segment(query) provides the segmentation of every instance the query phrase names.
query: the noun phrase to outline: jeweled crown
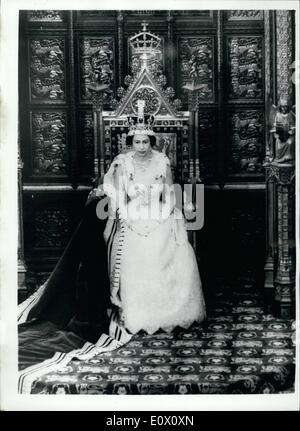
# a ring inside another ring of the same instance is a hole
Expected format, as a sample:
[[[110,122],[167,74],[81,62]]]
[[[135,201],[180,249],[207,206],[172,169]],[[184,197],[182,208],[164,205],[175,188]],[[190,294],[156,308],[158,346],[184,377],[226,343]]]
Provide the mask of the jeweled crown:
[[[137,116],[129,116],[127,122],[128,120],[128,125],[129,129],[128,136],[132,136],[136,134],[155,135],[153,128],[154,120],[154,116],[149,114],[144,114],[146,104],[146,100],[137,100]]]
[[[146,135],[155,135],[155,133],[153,130],[154,116],[152,115],[143,115],[143,117],[133,116],[128,117],[128,125],[129,129],[128,136],[139,135],[139,134]]]

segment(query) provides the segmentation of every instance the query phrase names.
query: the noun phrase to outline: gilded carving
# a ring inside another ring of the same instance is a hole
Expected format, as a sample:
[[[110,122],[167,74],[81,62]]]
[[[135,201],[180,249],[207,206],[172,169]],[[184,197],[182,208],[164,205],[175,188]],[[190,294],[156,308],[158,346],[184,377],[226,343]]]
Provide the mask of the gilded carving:
[[[134,10],[130,11],[127,11],[126,14],[129,15],[138,15],[136,16],[145,15],[159,15],[163,13],[165,13],[165,11],[155,10]]]
[[[289,182],[284,183],[280,182],[278,186],[278,198],[277,202],[278,210],[278,253],[277,272],[275,281],[276,285],[276,300],[280,302],[281,308],[281,314],[284,318],[283,313],[289,314],[292,310],[283,310],[283,306],[286,305],[290,307],[294,295],[295,281],[295,257],[292,249],[293,247],[291,239],[291,226],[294,222],[293,219],[294,215],[293,206],[291,201],[294,191]],[[279,175],[281,175],[282,167],[279,168]],[[288,168],[291,172],[292,175],[292,169]]]
[[[100,85],[106,85],[107,87],[104,91],[104,96],[103,98],[104,102],[109,102],[113,95],[114,69],[114,58],[113,53],[114,49],[113,44],[113,38],[107,37],[101,38],[85,38],[80,41],[80,54],[81,76],[81,98],[85,101],[92,101],[93,93],[90,88],[99,86]]]
[[[230,10],[228,11],[227,12],[227,17],[229,21],[236,20],[262,20],[263,18],[263,11],[261,10]]]
[[[116,10],[83,10],[77,13],[84,18],[90,18],[88,17],[94,18],[100,16],[98,17],[105,16],[115,16],[117,12]]]
[[[262,37],[248,37],[230,37],[228,40],[229,65],[230,75],[230,88],[228,96],[230,100],[243,99],[253,100],[262,99],[263,95],[263,79],[262,42]]]
[[[132,97],[131,101],[131,105],[134,113],[137,114],[138,110],[138,109],[137,105],[139,100],[144,100],[145,102],[144,113],[147,114],[156,114],[159,110],[161,105],[161,101],[159,95],[153,88],[149,87],[143,87],[135,91]]]
[[[67,158],[66,135],[66,114],[62,113],[45,113],[40,112],[32,114],[32,131],[33,153],[33,174],[46,176],[51,175],[66,175],[67,171]]]
[[[145,21],[141,22],[142,28],[140,32],[129,38],[128,42],[129,44],[129,50],[130,55],[129,62],[131,69],[131,71],[134,76],[140,72],[142,68],[146,66],[148,71],[153,75],[158,76],[163,73],[163,39],[157,35],[147,30],[149,24]]]
[[[267,161],[273,161],[280,164],[285,163],[294,163],[295,155],[295,115],[292,110],[287,98],[282,96],[279,101],[278,108],[274,105],[271,106],[270,115],[270,141],[267,150]]]
[[[66,245],[69,235],[69,219],[67,211],[62,209],[49,208],[39,210],[35,214],[34,220],[35,232],[35,247],[62,247]]]
[[[48,39],[35,39],[30,42],[30,71],[31,93],[31,100],[39,102],[45,102],[63,100],[65,99],[65,92],[64,88],[65,84],[64,73],[64,41],[61,39],[54,38]]]
[[[230,120],[231,124],[231,162],[229,166],[230,173],[239,173],[243,174],[250,173],[262,173],[263,167],[264,148],[263,125],[263,114],[259,111],[244,111],[240,112],[232,113]]]
[[[265,35],[264,39],[265,53],[265,91],[267,95],[271,95],[271,45],[270,16],[270,11],[265,11],[264,14],[264,23]]]
[[[292,88],[293,84],[291,80],[291,75],[292,71],[291,67],[292,61],[292,53],[293,49],[292,34],[291,30],[292,26],[291,11],[287,10],[276,10],[276,31],[277,63],[277,87],[278,97],[285,95],[291,98],[292,94]]]
[[[210,10],[174,10],[173,12],[174,16],[187,16],[189,15],[193,17],[198,16],[196,17],[211,18],[212,16],[212,11]]]
[[[28,11],[28,21],[33,22],[61,22],[63,21],[62,16],[62,11],[56,10],[34,10],[32,11]]]
[[[186,38],[180,38],[179,43],[179,49],[181,86],[183,87],[192,81],[198,88],[198,99],[201,101],[212,101],[214,97],[213,79],[213,39],[210,37],[202,37],[192,38],[188,37]]]
[[[177,165],[177,134],[175,133],[168,133],[164,132],[166,133],[157,133],[156,136],[156,144],[154,148],[155,149],[162,152],[166,154],[170,160],[171,166],[173,170]]]

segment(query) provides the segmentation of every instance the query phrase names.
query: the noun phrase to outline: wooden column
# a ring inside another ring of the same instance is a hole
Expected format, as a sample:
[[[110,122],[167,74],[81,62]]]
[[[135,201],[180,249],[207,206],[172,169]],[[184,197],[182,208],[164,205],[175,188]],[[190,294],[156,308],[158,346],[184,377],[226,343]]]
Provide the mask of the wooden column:
[[[295,161],[292,155],[283,160],[278,154],[271,140],[274,136],[271,132],[265,165],[266,169],[267,193],[267,211],[268,235],[267,239],[268,253],[265,268],[265,285],[267,289],[274,287],[275,291],[273,296],[278,314],[283,318],[289,318],[294,315],[295,289],[295,188],[294,180],[295,176]],[[290,66],[293,60],[293,43],[292,12],[287,10],[277,10],[273,22],[276,26],[276,83],[273,87],[276,91],[272,98],[272,103],[277,104],[283,98],[289,101],[289,106],[293,105],[293,86]]]
[[[195,175],[194,164],[195,151],[194,150],[195,145],[194,138],[195,118],[195,113],[193,109],[192,111],[193,100],[192,102],[193,96],[193,95],[192,91],[189,91],[189,97],[188,95],[189,101],[189,177],[190,181],[192,181]]]
[[[195,174],[196,182],[200,182],[200,163],[199,156],[200,158],[199,143],[199,113],[198,108],[197,108],[194,113],[195,119],[194,130],[195,130],[194,134],[195,138],[194,137],[195,145]]]
[[[277,243],[277,251],[275,263],[275,268],[276,276],[274,281],[275,291],[274,299],[276,308],[274,309],[281,318],[289,318],[293,317],[295,312],[294,308],[295,298],[295,255],[295,189],[294,185],[295,173],[295,167],[293,163],[278,164],[275,160],[269,164],[268,171],[269,176],[274,182],[277,212],[276,216],[276,235],[275,240]]]
[[[189,120],[189,159],[190,157],[189,166],[189,179],[192,184],[191,199],[192,203],[195,204],[196,184],[201,182],[200,175],[199,148],[199,128],[198,105],[199,102],[198,97],[198,92],[199,88],[193,81],[189,84],[186,84],[185,87],[188,91],[188,98]],[[197,257],[198,259],[197,248],[197,238],[196,231],[189,231],[189,239],[195,251]]]
[[[185,85],[184,87],[188,92],[188,99],[189,121],[189,151],[190,165],[189,174],[191,182],[201,182],[200,176],[199,145],[199,117],[198,106],[199,102],[198,97],[198,91],[200,86],[195,85],[194,80],[190,83]]]
[[[275,171],[278,214],[277,226],[278,234],[277,240],[278,244],[277,263],[275,283],[276,294],[275,299],[278,305],[280,315],[283,317],[290,317],[294,312],[293,307],[295,292],[295,257],[293,249],[295,238],[294,214],[293,209],[295,204],[294,187],[294,183],[295,167],[293,162],[281,165],[272,167]],[[276,40],[277,44],[276,48],[277,56],[277,102],[282,97],[286,96],[289,100],[291,105],[293,104],[293,85],[291,77],[292,71],[290,67],[293,60],[293,45],[292,12],[288,10],[276,10]]]
[[[173,12],[169,10],[167,13],[168,35],[167,44],[168,70],[168,75],[170,86],[175,89],[175,69],[174,60],[175,56],[174,37],[174,19]]]
[[[96,85],[90,85],[89,88],[92,92],[93,111],[94,139],[94,185],[97,186],[99,179],[103,176],[105,172],[104,159],[105,155],[104,144],[104,128],[102,112],[103,110],[103,101],[104,91],[108,86],[101,84]]]
[[[69,74],[69,114],[70,124],[69,128],[70,142],[72,143],[71,154],[71,184],[73,189],[76,189],[78,186],[78,156],[79,152],[77,146],[77,132],[76,109],[75,86],[75,72],[74,49],[74,36],[73,11],[69,11],[68,22],[68,52]]]
[[[123,60],[124,54],[123,50],[124,51],[123,47],[124,41],[124,17],[122,11],[118,11],[117,19],[118,31],[118,86],[122,86],[123,82],[124,58]]]
[[[217,138],[218,152],[217,169],[218,183],[220,188],[223,188],[225,183],[225,156],[226,152],[225,143],[226,136],[224,136],[225,125],[224,104],[224,85],[223,81],[224,71],[224,64],[223,33],[223,11],[218,10],[217,13],[217,68],[218,75],[217,84],[218,117],[217,130]]]
[[[275,229],[274,210],[276,206],[275,191],[273,177],[269,175],[268,168],[266,171],[266,227],[266,259],[264,269],[264,285],[266,301],[266,311],[270,312],[274,298],[274,266],[275,252],[274,241],[275,237],[274,230]],[[272,48],[275,44],[275,35],[273,32],[272,19],[273,21],[272,11],[265,10],[264,13],[264,25],[265,47],[265,118],[269,118],[270,112],[270,105],[272,102],[273,88],[270,83],[273,82],[274,64]],[[266,168],[269,160],[271,160],[273,156],[271,145],[271,137],[267,126],[265,130],[266,156]]]
[[[23,224],[23,198],[22,200],[23,186],[22,177],[23,163],[20,156],[20,150],[18,150],[18,294],[20,302],[26,298],[27,291],[26,287],[25,280],[27,270],[24,258],[24,247]]]

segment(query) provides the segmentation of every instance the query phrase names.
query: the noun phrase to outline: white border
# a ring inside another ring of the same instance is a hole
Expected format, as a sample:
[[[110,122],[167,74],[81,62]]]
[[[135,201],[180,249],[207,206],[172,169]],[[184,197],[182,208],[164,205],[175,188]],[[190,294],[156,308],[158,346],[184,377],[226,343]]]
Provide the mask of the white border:
[[[90,410],[107,411],[126,410],[137,411],[141,410],[154,411],[169,410],[182,411],[247,410],[299,410],[299,306],[297,308],[296,320],[297,332],[296,357],[297,369],[295,394],[269,395],[190,395],[184,398],[180,395],[138,396],[117,396],[118,406],[116,406],[116,395],[62,395],[49,396],[43,395],[21,395],[17,393],[17,329],[16,325],[17,307],[17,228],[18,224],[17,195],[17,132],[18,108],[18,10],[50,9],[73,10],[98,9],[100,4],[102,9],[149,9],[149,1],[141,0],[133,0],[124,2],[112,0],[87,0],[83,2],[79,0],[1,0],[1,42],[0,49],[1,69],[0,168],[0,214],[1,218],[0,229],[0,301],[2,321],[0,326],[1,344],[1,356],[0,397],[2,410]],[[164,2],[164,9],[208,9],[212,10],[225,9],[296,9],[296,54],[299,62],[299,1],[231,1],[169,0]],[[296,173],[296,240],[299,245],[299,142],[299,115],[296,115],[296,156],[297,160]],[[299,258],[298,257],[296,276],[296,303],[299,305]],[[151,10],[162,8],[161,0],[151,0]],[[299,107],[299,83],[297,83],[296,107]]]

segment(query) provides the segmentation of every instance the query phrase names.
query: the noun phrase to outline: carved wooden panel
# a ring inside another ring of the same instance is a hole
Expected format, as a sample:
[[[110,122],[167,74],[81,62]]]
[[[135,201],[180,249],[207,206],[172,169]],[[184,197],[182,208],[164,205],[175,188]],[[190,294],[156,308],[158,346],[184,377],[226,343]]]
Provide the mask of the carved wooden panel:
[[[235,21],[244,20],[242,21],[249,20],[262,20],[263,18],[263,10],[230,10],[226,12],[227,18],[230,21]]]
[[[243,101],[247,102],[262,101],[263,97],[263,62],[262,37],[258,36],[236,36],[228,38],[228,64],[229,68],[228,99],[231,101]]]
[[[229,162],[228,169],[230,174],[239,174],[243,176],[248,175],[263,175],[264,141],[264,128],[263,126],[264,120],[262,111],[254,110],[244,110],[237,112],[231,113],[230,117],[229,132],[230,145],[229,150]]]
[[[228,287],[235,285],[239,288],[246,289],[250,286],[249,280],[254,279],[257,283],[263,274],[265,251],[265,191],[227,190],[215,190],[205,189],[204,227],[196,234],[199,246],[199,267],[204,286],[210,285],[211,289],[215,289],[217,285],[216,277],[220,279],[223,288],[225,282],[229,283]],[[230,254],[228,252],[230,243]]]
[[[218,173],[228,170],[229,182],[235,182],[236,186],[246,181],[254,185],[263,180],[262,162],[264,143],[263,125],[264,75],[263,11],[250,10],[222,11],[190,10],[125,10],[120,16],[117,10],[86,10],[74,12],[74,20],[67,20],[68,11],[24,11],[20,36],[24,42],[24,62],[20,64],[20,86],[27,90],[21,93],[23,110],[20,114],[20,134],[24,165],[25,185],[34,183],[39,186],[49,182],[53,188],[42,190],[42,197],[36,197],[37,193],[27,190],[24,207],[27,212],[25,231],[26,260],[34,262],[38,268],[41,262],[54,262],[75,224],[70,221],[84,206],[81,187],[75,191],[67,191],[61,196],[59,189],[62,185],[70,187],[71,182],[83,186],[93,176],[94,138],[90,85],[108,83],[104,111],[110,110],[110,102],[116,95],[116,85],[123,85],[125,73],[132,73],[129,48],[125,40],[138,30],[143,19],[149,22],[149,28],[165,39],[162,49],[162,59],[158,58],[155,62],[168,78],[166,86],[177,84],[176,97],[181,97],[187,110],[187,94],[181,89],[185,83],[192,80],[201,86],[199,94],[199,153],[201,176],[205,183],[218,183]],[[227,265],[230,271],[238,266],[231,255],[224,257],[230,239],[235,238],[235,258],[239,256],[239,240],[245,250],[248,240],[254,248],[256,226],[248,212],[247,199],[233,197],[228,206],[228,195],[224,199],[224,206],[220,205],[220,196],[226,189],[219,191],[213,186],[207,188],[215,202],[206,201],[206,223],[199,236],[207,229],[203,253],[203,272],[208,267],[223,274]],[[187,122],[181,127],[160,125],[155,130],[164,138],[159,144],[170,144],[178,181],[185,181],[189,176],[189,128]],[[105,123],[104,140],[104,162],[106,171],[113,157],[125,148],[126,129],[118,123],[115,128]],[[245,208],[245,216],[233,210],[224,221],[224,207],[235,205]],[[222,237],[224,249],[216,255]],[[74,133],[77,137],[76,143],[70,138]],[[255,197],[249,206],[256,205],[256,190]],[[74,203],[67,204],[67,200],[74,197]],[[258,212],[263,215],[265,210],[262,206]],[[155,102],[150,95],[151,109]],[[79,121],[72,123],[72,114]],[[277,37],[281,37],[279,25]],[[24,70],[24,64],[28,64],[28,70]],[[176,141],[171,139],[176,133]],[[240,217],[244,221],[238,225]],[[205,260],[209,246],[210,252]]]
[[[215,175],[217,166],[216,139],[215,127],[216,121],[216,116],[214,112],[204,111],[200,111],[198,115],[199,121],[198,125],[199,129],[199,142],[200,168],[201,178],[205,179],[213,177]]]
[[[79,122],[80,140],[80,154],[79,158],[80,174],[84,176],[93,177],[94,149],[94,143],[93,116],[92,112],[83,111],[85,112],[80,112]]]
[[[131,16],[142,17],[145,15],[146,16],[162,16],[166,15],[166,10],[127,10],[129,11],[124,11],[127,16]]]
[[[93,18],[111,16],[115,16],[117,15],[117,11],[115,10],[84,10],[80,11],[77,11],[77,14],[82,18]]]
[[[228,227],[228,239],[230,241],[233,252],[228,258],[232,268],[231,271],[236,273],[240,272],[245,278],[262,275],[263,271],[263,264],[265,253],[265,207],[264,192],[258,192],[254,193],[249,192],[237,193],[232,194],[229,205],[228,216],[229,220]]]
[[[259,236],[264,237],[264,214],[258,212],[255,208],[251,208],[249,206],[246,208],[235,208],[232,217],[232,231],[239,239],[241,247],[256,249],[257,247],[257,237]]]
[[[89,191],[50,191],[45,189],[37,191],[31,190],[25,190],[23,195],[24,209],[24,239],[26,264],[35,271],[51,271],[61,255],[63,250],[79,222],[82,216],[87,197]]]
[[[65,44],[64,40],[60,38],[50,38],[44,39],[36,38],[30,40],[30,77],[31,99],[32,102],[45,103],[53,102],[57,103],[65,100],[65,62],[64,58]]]
[[[211,18],[212,16],[212,11],[210,10],[174,10],[173,12],[174,16],[187,16],[207,18]]]
[[[29,22],[62,22],[63,20],[63,12],[58,10],[33,10],[27,12],[27,17]]]
[[[66,138],[67,134],[66,129],[66,114],[61,112],[36,112],[31,114],[32,146],[33,174],[39,176],[63,176],[67,175],[68,165],[67,142]]]
[[[64,247],[69,239],[70,231],[70,224],[68,212],[66,209],[56,208],[44,208],[36,211],[34,216],[35,236],[35,247],[45,247],[50,248],[55,247]]]
[[[108,86],[104,96],[104,103],[108,103],[114,96],[114,78],[115,71],[114,64],[114,39],[111,37],[102,37],[98,38],[86,37],[80,40],[80,78],[81,102],[90,102],[92,93],[89,87],[90,85],[95,86],[104,84]]]
[[[199,96],[199,102],[212,102],[214,99],[214,61],[213,59],[214,45],[212,37],[183,37],[179,39],[179,76],[181,91],[181,99],[186,102],[187,100],[187,93],[183,90],[183,86],[188,83],[194,82],[194,84],[201,87],[198,92]]]

